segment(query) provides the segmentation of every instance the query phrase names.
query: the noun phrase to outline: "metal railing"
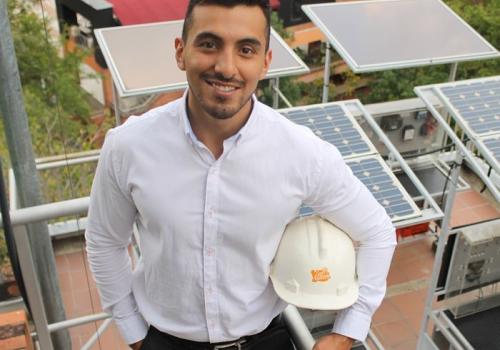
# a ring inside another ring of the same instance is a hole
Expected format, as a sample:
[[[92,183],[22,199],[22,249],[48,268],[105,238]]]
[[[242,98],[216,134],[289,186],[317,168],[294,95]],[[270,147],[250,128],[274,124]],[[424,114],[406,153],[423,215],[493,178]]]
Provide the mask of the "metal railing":
[[[42,350],[54,350],[50,335],[53,332],[109,318],[110,314],[100,313],[71,319],[51,324],[47,321],[44,305],[34,266],[25,225],[41,221],[56,219],[64,216],[83,215],[87,213],[89,202],[89,197],[54,203],[46,204],[34,207],[19,209],[11,211],[11,220],[18,249],[20,264],[32,311],[32,315],[36,330],[36,336]],[[310,332],[295,307],[289,306],[284,313],[285,321],[299,349],[310,350],[314,341]],[[81,349],[88,349],[93,344],[110,323],[105,322]]]

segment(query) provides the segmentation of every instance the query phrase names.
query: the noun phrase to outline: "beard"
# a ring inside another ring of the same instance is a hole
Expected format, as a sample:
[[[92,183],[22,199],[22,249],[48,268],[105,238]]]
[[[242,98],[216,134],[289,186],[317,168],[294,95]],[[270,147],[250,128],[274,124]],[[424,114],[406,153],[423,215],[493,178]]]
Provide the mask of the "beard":
[[[251,98],[251,94],[247,99],[240,99],[236,105],[230,106],[226,104],[228,99],[224,97],[216,96],[216,105],[212,104],[206,103],[202,100],[200,100],[200,104],[204,111],[215,119],[224,120],[229,119],[238,113],[246,104]]]
[[[211,101],[200,93],[193,97],[197,99],[199,104],[204,111],[215,119],[222,120],[229,119],[238,113],[247,103],[251,98],[251,93],[247,96],[240,97],[239,100],[231,102],[232,99],[228,97],[217,95],[215,97],[215,101]],[[232,78],[227,78],[219,73],[204,73],[199,77],[204,81],[216,81],[233,85],[240,89],[243,89],[245,85],[244,81]]]

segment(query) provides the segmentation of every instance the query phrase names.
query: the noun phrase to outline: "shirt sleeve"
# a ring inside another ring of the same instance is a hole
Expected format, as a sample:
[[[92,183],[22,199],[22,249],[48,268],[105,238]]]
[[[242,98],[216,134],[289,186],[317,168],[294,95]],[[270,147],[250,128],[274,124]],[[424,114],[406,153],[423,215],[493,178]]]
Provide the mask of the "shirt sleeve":
[[[359,298],[352,306],[341,311],[337,317],[332,331],[359,340],[364,340],[368,334],[372,316],[382,301],[386,290],[386,280],[396,243],[395,230],[390,219],[385,210],[376,200],[371,193],[352,172],[336,148],[328,143],[321,141],[320,155],[315,175],[316,181],[310,195],[305,202],[317,213],[343,230],[358,244],[356,269],[359,283]]]
[[[132,273],[130,257],[127,250],[133,231],[133,225],[136,215],[136,209],[131,197],[119,180],[119,174],[114,146],[114,134],[111,130],[107,135],[101,153],[91,191],[87,228],[85,233],[87,254],[90,267],[96,281],[100,295],[103,308],[106,312],[110,312],[125,341],[130,344],[143,339],[147,332],[147,325],[138,310],[132,291]]]

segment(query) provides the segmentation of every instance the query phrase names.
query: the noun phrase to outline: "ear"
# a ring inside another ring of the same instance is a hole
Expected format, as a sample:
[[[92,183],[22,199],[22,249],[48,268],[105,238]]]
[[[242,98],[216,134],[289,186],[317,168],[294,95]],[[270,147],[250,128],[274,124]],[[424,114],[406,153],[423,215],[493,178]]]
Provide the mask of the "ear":
[[[180,38],[176,38],[175,41],[175,56],[178,68],[183,71],[185,70],[184,55],[184,43],[182,39]]]
[[[268,50],[265,54],[264,64],[260,75],[260,80],[264,79],[269,69],[272,59],[272,51],[273,50],[269,49]]]

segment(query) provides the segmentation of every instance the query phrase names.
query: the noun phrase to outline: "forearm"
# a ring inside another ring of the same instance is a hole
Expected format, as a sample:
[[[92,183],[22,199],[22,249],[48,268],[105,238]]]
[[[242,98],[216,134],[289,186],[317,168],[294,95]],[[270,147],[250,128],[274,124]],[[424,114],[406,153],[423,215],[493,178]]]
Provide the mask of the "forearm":
[[[357,266],[359,286],[359,297],[355,304],[339,313],[334,326],[333,331],[337,333],[345,335],[355,339],[361,340],[365,339],[369,330],[372,316],[382,301],[385,294],[386,286],[386,279],[394,249],[393,244],[385,247],[379,247],[361,246],[358,251]]]
[[[132,273],[130,259],[126,246],[111,246],[97,242],[92,237],[92,233],[87,231],[87,249],[89,264],[94,276],[99,292],[103,309],[111,314],[120,332],[127,343],[133,343],[144,338],[147,331],[147,325],[139,312],[134,298],[132,292]]]

